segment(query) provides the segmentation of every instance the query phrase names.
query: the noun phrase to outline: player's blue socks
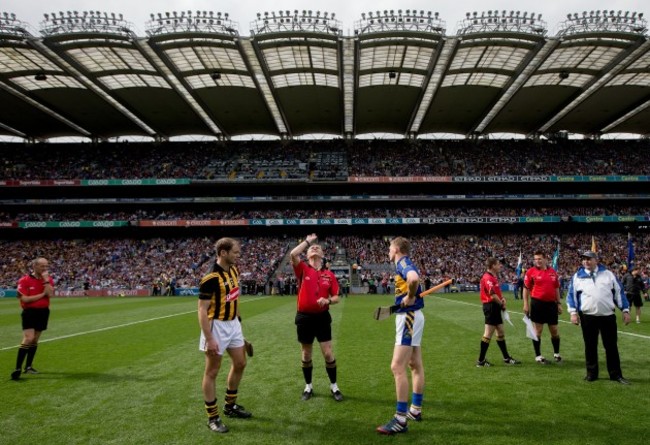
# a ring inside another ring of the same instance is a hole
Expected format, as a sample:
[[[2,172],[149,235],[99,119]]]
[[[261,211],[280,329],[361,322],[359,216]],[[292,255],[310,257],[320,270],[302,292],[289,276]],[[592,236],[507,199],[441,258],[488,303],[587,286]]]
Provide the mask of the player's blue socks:
[[[396,405],[396,412],[395,416],[401,424],[406,422],[406,415],[408,407],[408,403],[406,401],[402,402],[398,401]]]

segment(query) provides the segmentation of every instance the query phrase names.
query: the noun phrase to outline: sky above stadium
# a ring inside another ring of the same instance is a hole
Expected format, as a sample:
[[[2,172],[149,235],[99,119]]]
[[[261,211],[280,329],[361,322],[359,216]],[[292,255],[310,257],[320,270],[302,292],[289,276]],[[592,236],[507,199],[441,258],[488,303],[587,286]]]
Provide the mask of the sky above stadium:
[[[38,35],[40,24],[44,19],[43,13],[92,10],[107,12],[122,13],[127,21],[133,23],[133,31],[140,36],[145,36],[145,24],[150,18],[151,13],[192,10],[223,12],[229,13],[232,20],[238,23],[239,34],[246,36],[250,34],[250,23],[254,21],[258,12],[285,10],[318,10],[336,14],[336,18],[342,22],[343,35],[352,35],[355,22],[361,19],[361,12],[410,9],[439,12],[441,19],[446,22],[447,35],[454,35],[458,27],[458,23],[465,18],[465,13],[474,11],[481,12],[489,9],[526,11],[530,13],[542,14],[542,19],[547,23],[549,36],[555,35],[561,22],[565,20],[567,13],[580,13],[600,8],[601,9],[643,12],[646,18],[650,18],[650,3],[638,1],[623,1],[611,0],[606,2],[589,0],[549,0],[545,2],[526,0],[513,1],[491,0],[472,0],[436,2],[429,0],[410,0],[408,2],[372,0],[328,0],[263,2],[258,0],[113,0],[109,2],[97,0],[3,0],[0,4],[0,12],[14,13],[18,19],[29,24],[33,34]]]

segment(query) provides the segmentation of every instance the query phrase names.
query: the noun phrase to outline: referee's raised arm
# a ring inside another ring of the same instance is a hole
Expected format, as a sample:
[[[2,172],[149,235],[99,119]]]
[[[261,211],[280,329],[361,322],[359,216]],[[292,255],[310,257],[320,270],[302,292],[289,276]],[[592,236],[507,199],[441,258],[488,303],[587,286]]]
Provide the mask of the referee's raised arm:
[[[304,251],[310,247],[312,243],[316,241],[318,237],[315,233],[313,233],[306,236],[305,240],[301,241],[290,253],[292,265],[297,266],[300,261],[300,256]]]

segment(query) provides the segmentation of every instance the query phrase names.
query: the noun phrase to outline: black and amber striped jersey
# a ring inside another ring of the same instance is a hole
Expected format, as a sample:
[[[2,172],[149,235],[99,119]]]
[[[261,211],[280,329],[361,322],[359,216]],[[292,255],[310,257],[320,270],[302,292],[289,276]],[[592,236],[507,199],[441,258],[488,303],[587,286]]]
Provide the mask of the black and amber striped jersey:
[[[235,266],[231,266],[229,270],[225,271],[221,266],[215,263],[214,271],[204,276],[201,281],[199,287],[199,299],[204,300],[210,300],[210,305],[208,311],[208,319],[225,321],[232,320],[237,317],[238,309],[238,301],[240,293],[239,280],[239,271]]]

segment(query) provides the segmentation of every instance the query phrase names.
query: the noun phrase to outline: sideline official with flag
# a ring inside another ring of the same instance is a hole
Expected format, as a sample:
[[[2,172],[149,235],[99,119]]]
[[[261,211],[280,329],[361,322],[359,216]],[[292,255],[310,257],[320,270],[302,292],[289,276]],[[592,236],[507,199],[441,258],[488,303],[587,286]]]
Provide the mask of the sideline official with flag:
[[[516,276],[518,279],[521,275],[523,262],[522,259],[522,252],[520,251],[519,255],[518,260],[515,271]]]
[[[631,235],[632,234],[628,232],[627,251],[628,249],[627,258],[627,268],[630,272],[631,271],[633,270],[635,257],[633,241]]]

